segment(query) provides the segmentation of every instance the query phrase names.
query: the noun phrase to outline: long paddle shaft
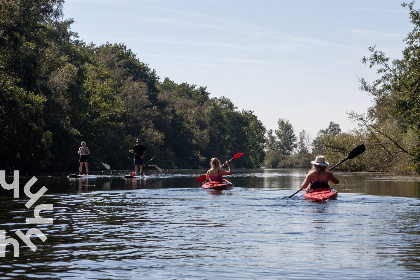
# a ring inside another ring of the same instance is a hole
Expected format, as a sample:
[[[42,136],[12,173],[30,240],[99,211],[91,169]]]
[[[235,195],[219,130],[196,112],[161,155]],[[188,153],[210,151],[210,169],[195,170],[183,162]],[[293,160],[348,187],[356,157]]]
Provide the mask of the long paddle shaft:
[[[90,155],[91,159],[92,158],[103,165],[105,168],[109,170],[110,169],[110,165],[107,164],[100,161],[94,157]]]
[[[155,155],[145,163],[144,166],[149,165],[147,164],[155,158],[155,157]],[[137,155],[137,154],[136,153],[136,155]]]
[[[365,146],[363,143],[352,150],[347,157],[329,169],[332,170],[339,165],[349,159],[352,159],[363,153],[365,150]],[[293,197],[295,195],[305,188],[301,188],[293,194],[289,196],[289,198]]]
[[[152,165],[148,163],[156,157],[154,156],[149,160],[148,160],[144,166],[144,167],[146,166],[150,166],[155,167],[158,171],[162,173],[163,171],[163,169],[162,169],[156,165]]]
[[[238,153],[234,155],[229,161],[229,162],[234,160],[244,155],[243,153]],[[197,180],[202,183],[203,182],[206,180],[206,175],[202,175],[198,177]],[[222,167],[226,164],[224,163],[221,167]]]
[[[156,165],[152,165],[148,163],[153,160],[155,157],[155,155],[150,159],[144,164],[143,163],[144,168],[146,166],[150,166],[155,167],[158,171],[162,173],[163,171],[163,169],[162,169]],[[136,155],[142,157],[133,151],[132,153],[134,153]]]

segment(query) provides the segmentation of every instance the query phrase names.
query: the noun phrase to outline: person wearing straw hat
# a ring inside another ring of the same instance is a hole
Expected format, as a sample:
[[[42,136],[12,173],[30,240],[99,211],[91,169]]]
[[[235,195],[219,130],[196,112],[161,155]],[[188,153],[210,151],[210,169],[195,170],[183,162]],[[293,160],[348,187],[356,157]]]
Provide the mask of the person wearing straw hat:
[[[308,173],[301,187],[303,189],[309,187],[310,189],[321,188],[329,188],[328,182],[330,181],[334,184],[338,184],[339,181],[327,167],[329,164],[322,155],[318,155],[315,160],[311,162],[312,164],[312,169]]]

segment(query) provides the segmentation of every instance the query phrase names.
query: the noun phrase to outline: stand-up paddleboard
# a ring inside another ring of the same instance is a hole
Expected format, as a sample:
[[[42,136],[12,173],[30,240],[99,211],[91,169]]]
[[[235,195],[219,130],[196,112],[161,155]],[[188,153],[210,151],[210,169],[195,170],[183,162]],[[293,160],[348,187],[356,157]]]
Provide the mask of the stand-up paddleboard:
[[[140,179],[144,179],[148,178],[144,175],[137,175],[129,174],[124,176],[125,178]]]
[[[71,174],[67,177],[70,178],[87,178],[90,176],[86,174]]]

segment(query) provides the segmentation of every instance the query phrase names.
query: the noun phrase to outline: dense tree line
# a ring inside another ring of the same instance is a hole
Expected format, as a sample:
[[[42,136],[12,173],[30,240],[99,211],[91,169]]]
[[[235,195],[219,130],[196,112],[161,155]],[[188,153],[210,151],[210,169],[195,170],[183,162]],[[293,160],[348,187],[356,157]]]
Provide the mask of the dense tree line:
[[[135,138],[140,138],[147,149],[148,158],[155,154],[155,163],[164,168],[188,168],[207,167],[210,157],[218,157],[223,161],[239,151],[247,155],[235,164],[239,167],[292,167],[309,168],[311,159],[317,154],[324,154],[332,164],[346,157],[349,151],[363,142],[368,149],[364,154],[341,165],[339,169],[355,171],[387,171],[403,173],[420,172],[420,12],[414,9],[414,2],[406,4],[413,27],[405,40],[407,47],[403,50],[401,59],[392,60],[374,47],[369,48],[370,55],[361,61],[377,71],[378,79],[370,83],[362,78],[360,88],[375,97],[374,105],[364,114],[351,113],[350,117],[360,124],[359,128],[350,132],[342,132],[339,125],[333,121],[312,140],[304,129],[296,136],[292,124],[286,119],[278,119],[278,129],[267,131],[252,111],[239,111],[231,101],[224,97],[212,98],[206,88],[185,83],[177,84],[168,77],[162,80],[125,45],[109,43],[97,46],[83,42],[71,28],[72,20],[63,20],[62,7],[64,0],[0,0],[0,139],[2,146],[0,150],[0,169],[17,169],[32,173],[75,170],[77,165],[77,149],[82,140],[86,141],[94,157],[110,164],[114,170],[131,168],[132,160],[128,150],[133,146]]]
[[[164,168],[195,168],[208,165],[208,160],[214,156],[224,160],[238,152],[247,154],[236,166],[255,167],[260,165],[264,159],[265,128],[252,111],[239,111],[228,98],[211,98],[206,88],[185,83],[177,84],[166,77],[162,82],[155,72],[137,58],[135,54],[123,44],[108,43],[100,46],[84,43],[70,28],[73,20],[63,20],[62,7],[64,0],[0,0],[0,128],[1,134],[0,169],[17,169],[29,172],[51,172],[77,169],[77,150],[82,139],[87,142],[93,156],[111,165],[113,169],[131,169],[132,159],[128,151],[134,144],[136,138],[141,138],[149,156],[156,155],[155,163]]]
[[[402,52],[402,58],[392,60],[383,52],[374,47],[369,48],[370,56],[363,58],[362,62],[374,69],[379,77],[371,83],[362,78],[360,87],[374,97],[375,103],[366,114],[362,115],[351,114],[353,118],[359,122],[364,132],[367,141],[375,151],[375,158],[371,163],[373,168],[382,170],[408,173],[412,171],[420,174],[420,54],[420,10],[414,10],[414,1],[409,4],[403,2],[402,6],[408,9],[411,23],[413,24],[413,29],[405,39],[406,47]]]

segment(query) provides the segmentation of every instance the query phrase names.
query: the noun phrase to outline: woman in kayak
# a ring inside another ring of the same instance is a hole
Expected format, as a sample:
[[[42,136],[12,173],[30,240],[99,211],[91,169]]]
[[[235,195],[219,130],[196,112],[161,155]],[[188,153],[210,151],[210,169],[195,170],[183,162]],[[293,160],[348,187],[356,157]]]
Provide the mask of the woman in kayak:
[[[231,162],[227,161],[225,163],[228,167],[228,171],[221,169],[220,162],[217,158],[213,158],[210,160],[210,164],[211,168],[207,171],[206,176],[206,180],[215,181],[221,181],[223,180],[222,176],[225,175],[232,175],[230,163]]]
[[[312,169],[308,173],[301,187],[303,189],[308,187],[308,184],[310,189],[321,188],[329,188],[328,181],[330,181],[334,184],[338,184],[339,180],[332,174],[331,170],[327,169],[328,164],[325,160],[324,156],[319,156],[316,157],[315,161],[312,161]]]

